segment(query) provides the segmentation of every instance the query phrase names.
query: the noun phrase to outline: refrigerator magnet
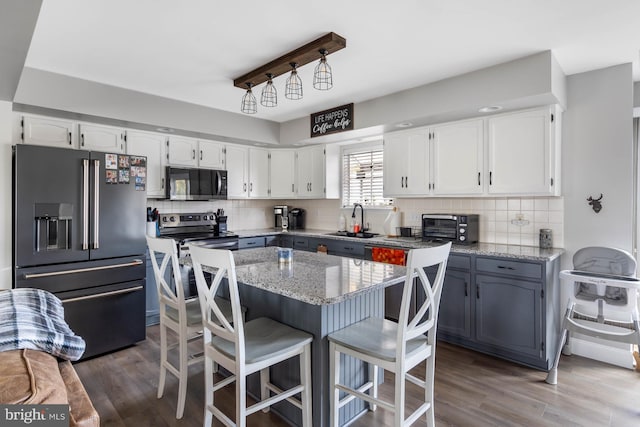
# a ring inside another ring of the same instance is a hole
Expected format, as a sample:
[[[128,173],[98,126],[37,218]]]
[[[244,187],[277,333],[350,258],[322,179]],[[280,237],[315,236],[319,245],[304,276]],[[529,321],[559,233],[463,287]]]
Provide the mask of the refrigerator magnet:
[[[130,156],[130,164],[131,166],[142,167],[146,167],[146,157],[142,156]]]
[[[109,184],[117,184],[118,182],[118,171],[116,170],[106,170],[106,183]]]
[[[122,184],[129,184],[130,180],[130,170],[128,169],[119,169],[118,174],[118,182]]]
[[[107,153],[106,155],[105,153],[105,169],[112,170],[114,170],[118,168],[118,155],[116,154],[111,154]]]
[[[121,169],[127,169],[130,167],[129,160],[129,156],[125,155],[119,155],[118,158],[118,167]]]

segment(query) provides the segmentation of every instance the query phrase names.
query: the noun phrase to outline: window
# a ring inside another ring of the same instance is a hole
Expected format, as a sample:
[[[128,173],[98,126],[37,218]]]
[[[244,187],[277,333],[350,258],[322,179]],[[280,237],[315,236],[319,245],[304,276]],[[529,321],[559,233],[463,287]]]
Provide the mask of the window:
[[[381,142],[374,145],[370,145],[354,147],[344,147],[342,154],[342,164],[343,168],[342,179],[342,200],[343,206],[351,206],[355,203],[359,203],[365,206],[386,206],[392,204],[392,199],[383,198],[383,147]]]

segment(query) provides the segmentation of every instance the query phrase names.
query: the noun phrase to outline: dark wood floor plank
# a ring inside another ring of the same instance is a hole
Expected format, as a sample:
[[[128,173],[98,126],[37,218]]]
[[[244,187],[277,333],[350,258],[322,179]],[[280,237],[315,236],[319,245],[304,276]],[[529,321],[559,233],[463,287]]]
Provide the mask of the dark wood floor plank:
[[[611,426],[640,426],[640,373],[575,356],[563,356],[559,365],[558,385],[552,386],[544,382],[546,373],[449,344],[439,342],[437,346],[435,389],[435,412],[437,426]],[[180,421],[175,419],[178,383],[176,378],[168,373],[164,395],[160,400],[156,398],[159,370],[159,327],[147,327],[147,340],[133,347],[75,364],[75,368],[101,417],[101,425],[107,427],[149,427],[201,426],[204,412],[204,369],[202,364],[191,366],[189,370],[188,390],[184,417]],[[353,427],[379,427],[391,425],[393,418],[390,412],[380,409],[366,413],[353,423]],[[276,414],[259,412],[249,417],[248,426],[287,426]],[[235,401],[233,387],[229,386],[216,394],[216,400],[226,414],[233,418]],[[422,396],[416,385],[407,382],[407,412],[416,409]],[[385,372],[385,382],[380,389],[380,395],[389,400],[393,397],[393,375]],[[412,373],[424,379],[424,365],[419,365]],[[424,417],[413,425],[420,427],[426,425]],[[191,343],[191,349],[197,348],[198,343]],[[222,425],[214,421],[214,426]]]

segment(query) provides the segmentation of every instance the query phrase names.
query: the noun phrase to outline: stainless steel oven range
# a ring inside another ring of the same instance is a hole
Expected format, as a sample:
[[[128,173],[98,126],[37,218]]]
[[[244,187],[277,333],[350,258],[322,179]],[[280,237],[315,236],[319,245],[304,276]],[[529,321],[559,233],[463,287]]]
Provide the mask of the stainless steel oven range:
[[[189,245],[196,245],[211,248],[219,249],[238,250],[239,236],[231,231],[219,232],[217,225],[217,214],[210,212],[203,213],[174,213],[160,214],[160,237],[174,239],[178,247],[178,257],[189,256]],[[180,270],[186,298],[197,298],[197,289],[192,267],[183,265]],[[226,215],[224,219],[226,224]]]
[[[238,235],[230,231],[220,232],[216,226],[217,222],[217,215],[212,212],[204,213],[169,213],[160,215],[160,237],[171,238],[177,242],[179,256],[189,256],[188,244],[195,244],[209,248],[236,250],[238,249]]]

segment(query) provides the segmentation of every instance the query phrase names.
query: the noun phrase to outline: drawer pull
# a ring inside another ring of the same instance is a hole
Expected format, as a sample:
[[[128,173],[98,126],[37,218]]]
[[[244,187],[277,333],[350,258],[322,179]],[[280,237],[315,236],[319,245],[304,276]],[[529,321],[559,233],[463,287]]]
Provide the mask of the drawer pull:
[[[137,266],[143,264],[143,260],[136,259],[131,262],[120,264],[116,264],[103,266],[86,268],[69,270],[51,272],[47,273],[43,273],[25,274],[23,279],[29,279],[46,277],[62,275],[71,274],[75,274],[109,269],[127,267]]]
[[[508,266],[504,266],[498,265],[497,268],[500,269],[515,270],[513,267]]]
[[[135,287],[107,292],[98,294],[78,297],[60,300],[64,303],[74,302],[93,299],[106,297],[133,292],[144,289],[142,285],[140,285]]]

